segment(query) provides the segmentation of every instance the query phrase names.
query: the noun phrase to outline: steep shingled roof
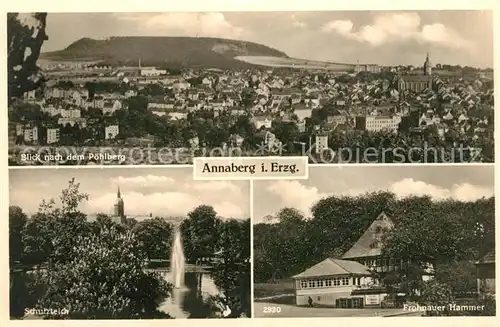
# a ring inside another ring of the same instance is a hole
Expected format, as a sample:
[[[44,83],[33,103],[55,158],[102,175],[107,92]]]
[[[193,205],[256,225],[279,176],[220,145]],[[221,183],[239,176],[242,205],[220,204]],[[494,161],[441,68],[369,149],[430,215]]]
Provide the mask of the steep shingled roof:
[[[381,212],[377,217],[370,226],[363,234],[354,244],[342,257],[342,259],[350,259],[355,258],[377,256],[381,255],[382,247],[382,243],[380,240],[384,233],[388,230],[392,229],[394,225],[384,212]]]

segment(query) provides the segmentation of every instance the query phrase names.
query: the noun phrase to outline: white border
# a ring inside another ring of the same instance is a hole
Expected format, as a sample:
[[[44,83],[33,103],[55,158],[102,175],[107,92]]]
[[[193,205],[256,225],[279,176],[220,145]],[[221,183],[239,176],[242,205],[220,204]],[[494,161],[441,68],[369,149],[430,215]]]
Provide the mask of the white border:
[[[107,169],[111,168],[116,169],[139,168],[194,168],[194,164],[174,164],[170,165],[67,165],[51,165],[29,166],[9,166],[8,169],[16,170],[27,169]],[[388,166],[426,166],[430,167],[453,166],[492,166],[496,164],[492,163],[486,163],[474,162],[472,163],[427,163],[423,164],[419,163],[409,163],[405,164],[393,163],[370,163],[366,164],[360,163],[341,163],[335,164],[331,163],[327,164],[322,164],[310,163],[306,166],[309,168],[313,167],[328,167],[335,168],[333,167],[343,168],[361,166],[381,167]],[[243,180],[268,180],[268,177],[262,178],[245,178],[240,179]],[[281,157],[274,157],[277,158],[306,158],[304,157],[288,157],[285,156]],[[228,158],[236,158],[234,157],[216,157],[220,159]],[[299,178],[288,178],[291,179],[308,179],[301,177]],[[243,158],[260,158],[258,157],[240,157]],[[280,177],[276,179],[287,179]],[[222,178],[225,180],[230,180],[227,178]]]
[[[106,1],[92,0],[77,2],[71,2],[48,1],[44,2],[25,0],[19,0],[5,3],[3,7],[6,12],[32,12],[36,11],[49,12],[146,12],[173,11],[308,11],[345,10],[356,11],[369,10],[373,11],[386,10],[478,10],[491,9],[499,5],[496,0],[477,0],[473,2],[469,0],[446,0],[442,1],[428,0],[411,1],[407,0],[394,1],[390,0],[379,0],[375,2],[368,0],[333,1],[323,0],[310,1],[294,0],[281,1],[269,0],[214,0],[210,1],[202,0],[189,0],[176,2],[157,0],[151,0],[140,2],[133,0],[110,0]]]
[[[253,275],[254,267],[254,230],[253,226],[254,226],[253,222],[254,216],[254,180],[249,180],[250,188],[250,202],[249,200],[250,206],[250,243],[250,255],[251,263],[250,261],[251,273],[250,284],[251,296],[251,313],[253,318],[255,316],[254,293],[254,273]]]

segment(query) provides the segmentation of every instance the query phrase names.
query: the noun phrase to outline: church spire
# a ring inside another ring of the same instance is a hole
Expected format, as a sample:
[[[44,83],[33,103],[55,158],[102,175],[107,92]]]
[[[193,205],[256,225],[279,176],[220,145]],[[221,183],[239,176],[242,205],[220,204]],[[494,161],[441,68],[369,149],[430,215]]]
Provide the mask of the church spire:
[[[121,195],[120,188],[118,185],[117,192],[117,198],[121,198]]]
[[[430,54],[431,53],[427,52],[426,61],[425,59],[424,68],[424,75],[431,75],[432,73],[432,65],[430,59]]]

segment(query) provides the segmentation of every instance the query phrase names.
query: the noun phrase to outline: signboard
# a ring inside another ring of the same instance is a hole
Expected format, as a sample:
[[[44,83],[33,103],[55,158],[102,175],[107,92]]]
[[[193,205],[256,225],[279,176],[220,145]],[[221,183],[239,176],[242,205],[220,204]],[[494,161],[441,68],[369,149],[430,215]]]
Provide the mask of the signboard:
[[[365,295],[365,301],[366,305],[379,305],[380,303],[380,297],[377,293],[377,295]]]

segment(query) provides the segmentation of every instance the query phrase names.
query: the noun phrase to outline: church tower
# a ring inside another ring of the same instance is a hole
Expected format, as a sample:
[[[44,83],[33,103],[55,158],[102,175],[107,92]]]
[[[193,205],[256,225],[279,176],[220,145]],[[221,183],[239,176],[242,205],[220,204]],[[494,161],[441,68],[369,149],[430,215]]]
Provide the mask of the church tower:
[[[427,53],[426,62],[425,60],[424,67],[424,75],[426,75],[430,76],[432,73],[432,63],[430,62],[429,53]]]
[[[121,196],[120,188],[118,186],[117,194],[117,198],[114,205],[114,219],[121,223],[123,223],[125,219],[124,206],[124,202]]]

